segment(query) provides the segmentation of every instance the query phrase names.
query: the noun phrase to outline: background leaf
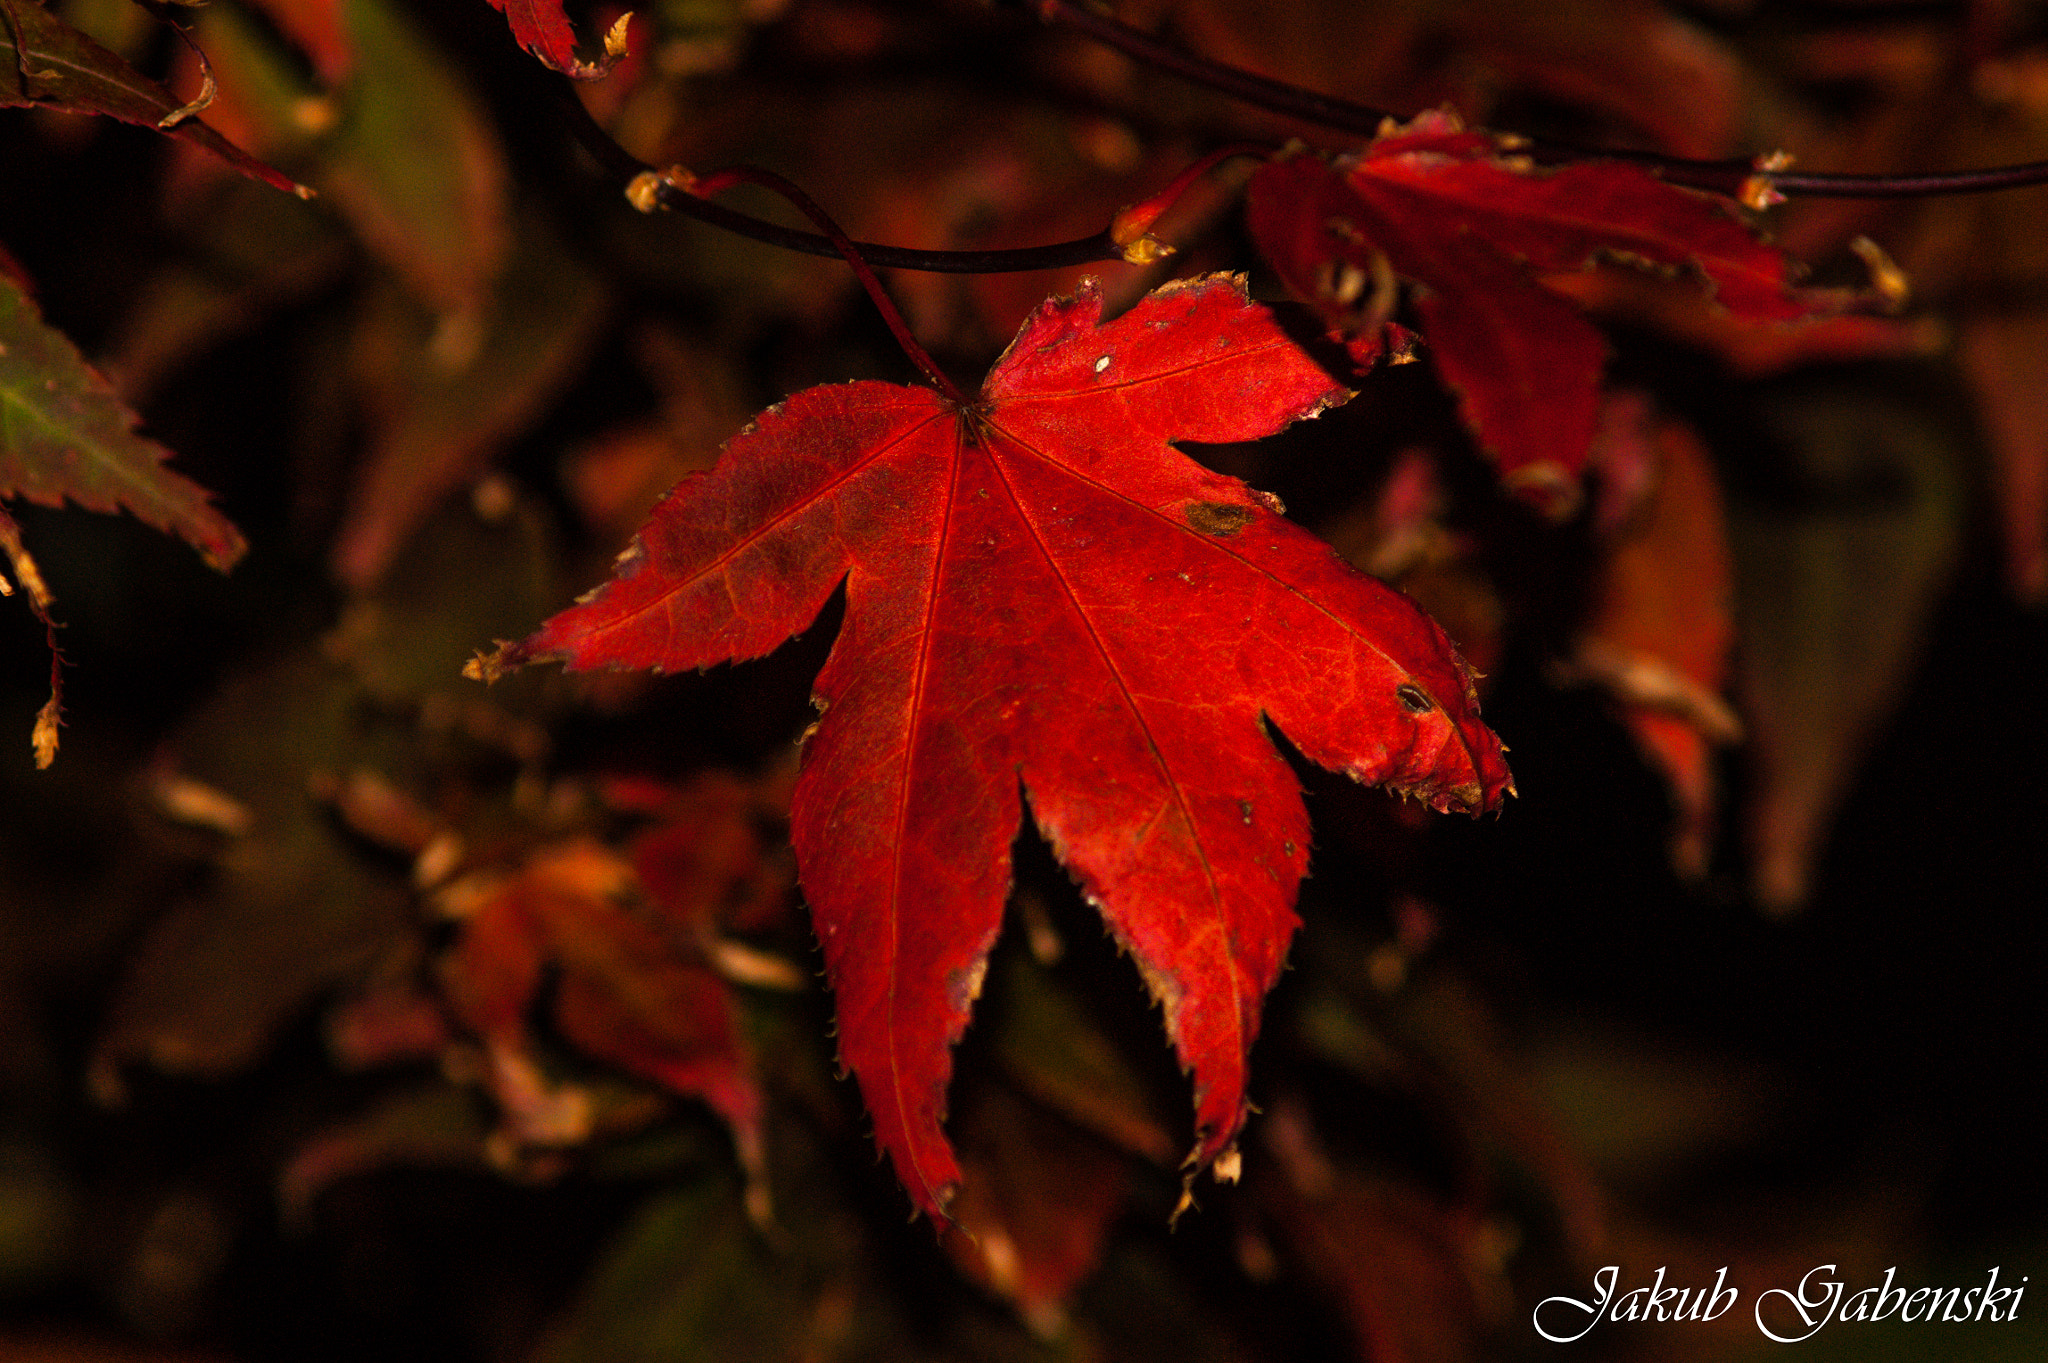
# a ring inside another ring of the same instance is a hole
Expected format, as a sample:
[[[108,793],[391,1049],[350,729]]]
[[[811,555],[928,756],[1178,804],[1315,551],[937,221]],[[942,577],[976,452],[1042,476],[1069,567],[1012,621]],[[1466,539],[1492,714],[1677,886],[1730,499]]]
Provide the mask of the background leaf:
[[[135,432],[137,420],[64,337],[43,323],[35,306],[14,281],[0,276],[0,497],[20,496],[52,507],[68,500],[91,511],[126,510],[156,528],[182,537],[218,569],[230,568],[247,547],[240,533],[212,504],[206,491],[164,466],[171,452]]]
[[[278,171],[256,160],[194,117],[171,118],[186,108],[186,102],[133,69],[126,61],[55,16],[37,0],[0,0],[0,106],[41,105],[69,112],[102,114],[145,127],[163,129],[215,154],[246,175],[305,198],[308,192]]]
[[[1803,903],[1833,815],[1874,732],[1889,716],[1915,659],[1928,614],[1955,561],[1960,508],[1955,437],[1937,419],[1818,384],[1787,387],[1763,407],[1764,427],[1781,441],[1787,465],[1743,486],[1728,507],[1736,573],[1741,693],[1754,740],[1751,752],[1757,784],[1746,815],[1757,897],[1766,905],[1783,911]]]

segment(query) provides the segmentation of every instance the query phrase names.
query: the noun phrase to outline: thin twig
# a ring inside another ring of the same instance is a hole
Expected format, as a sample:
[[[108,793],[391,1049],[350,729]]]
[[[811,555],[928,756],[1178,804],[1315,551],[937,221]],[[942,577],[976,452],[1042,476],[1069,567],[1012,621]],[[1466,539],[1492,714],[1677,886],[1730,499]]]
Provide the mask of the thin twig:
[[[659,175],[646,171],[633,185],[652,188],[654,200],[663,204],[678,194],[695,201],[704,201],[730,187],[749,183],[780,195],[816,224],[854,272],[904,351],[945,397],[962,409],[970,402],[917,341],[859,246],[851,240],[828,213],[800,188],[775,172],[752,166],[736,166],[698,177],[678,169]],[[628,189],[629,197],[637,199],[634,189]]]
[[[1034,0],[1035,9],[1045,22],[1071,28],[1120,51],[1146,65],[1169,72],[1251,104],[1340,131],[1371,137],[1391,115],[1383,110],[1320,93],[1186,53],[1137,28],[1068,0]]]
[[[1156,69],[1167,71],[1257,106],[1336,130],[1366,137],[1374,136],[1393,115],[1384,110],[1308,90],[1180,51],[1154,36],[1071,0],[1031,0],[1042,20],[1078,31]],[[1916,175],[1810,174],[1771,171],[1764,177],[1776,192],[1822,197],[1919,197],[1986,192],[2048,183],[2048,161],[1970,171]],[[1671,183],[1736,196],[1759,174],[1749,161],[1700,161],[1646,152],[1596,148],[1561,140],[1531,137],[1530,150],[1539,161],[1554,164],[1592,160],[1623,160],[1647,167]]]
[[[1020,273],[1123,259],[1123,253],[1106,228],[1092,236],[1035,247],[1002,250],[966,251],[923,250],[855,241],[854,248],[873,266],[937,273],[966,274]],[[798,252],[829,257],[840,256],[840,250],[829,237],[784,226],[741,213],[664,185],[659,192],[661,206],[757,241]],[[626,151],[591,116],[567,80],[553,83],[572,134],[603,170],[625,184],[656,170]]]
[[[50,658],[49,698],[37,713],[31,736],[37,769],[48,769],[57,754],[62,717],[63,678],[66,659],[57,639],[60,626],[50,612],[54,604],[39,567],[23,543],[18,522],[0,505],[0,556],[4,556],[19,582],[32,614],[44,626]],[[0,576],[0,595],[12,595],[12,588]]]
[[[1226,161],[1244,156],[1267,159],[1278,150],[1271,145],[1238,142],[1216,149],[1187,166],[1163,189],[1148,199],[1127,206],[1114,215],[1109,230],[1111,239],[1123,249],[1125,260],[1145,265],[1173,253],[1173,248],[1150,237],[1150,230],[1165,213],[1171,210],[1197,181]]]

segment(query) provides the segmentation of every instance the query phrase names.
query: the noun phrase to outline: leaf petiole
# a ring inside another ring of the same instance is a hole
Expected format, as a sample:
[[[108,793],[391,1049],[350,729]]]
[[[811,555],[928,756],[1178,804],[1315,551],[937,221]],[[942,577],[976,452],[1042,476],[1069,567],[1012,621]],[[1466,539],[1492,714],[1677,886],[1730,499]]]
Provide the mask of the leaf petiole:
[[[1224,162],[1244,155],[1267,160],[1276,149],[1266,144],[1232,143],[1211,152],[1187,166],[1163,189],[1149,198],[1121,209],[1112,220],[1108,234],[1128,263],[1143,265],[1152,263],[1174,253],[1175,248],[1149,235],[1151,227],[1172,208],[1196,181]]]
[[[661,175],[645,171],[628,187],[628,198],[645,211],[663,200],[660,189],[664,185],[695,199],[706,200],[735,185],[752,184],[778,194],[811,219],[849,264],[906,354],[950,402],[965,410],[971,403],[917,341],[860,248],[819,204],[793,183],[774,172],[750,165],[724,168],[699,178],[679,166]]]

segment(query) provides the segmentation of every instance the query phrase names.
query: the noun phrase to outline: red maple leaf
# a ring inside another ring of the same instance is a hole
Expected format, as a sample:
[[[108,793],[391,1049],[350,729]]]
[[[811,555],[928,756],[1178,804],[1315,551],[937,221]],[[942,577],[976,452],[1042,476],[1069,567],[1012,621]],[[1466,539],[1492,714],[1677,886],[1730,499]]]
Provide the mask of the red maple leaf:
[[[1601,332],[1537,276],[1621,264],[1689,278],[1732,314],[1749,322],[1787,322],[1812,315],[1819,303],[1790,289],[1786,259],[1737,219],[1727,201],[1665,183],[1643,168],[1617,162],[1585,163],[1542,171],[1493,134],[1464,131],[1452,114],[1428,113],[1384,133],[1360,152],[1329,160],[1309,154],[1286,155],[1261,167],[1249,185],[1247,210],[1251,231],[1289,288],[1319,309],[1364,364],[1378,355],[1396,275],[1414,282],[1421,328],[1442,377],[1458,394],[1463,417],[1510,484],[1552,512],[1570,509],[1597,423],[1599,381],[1607,350]]]
[[[1469,674],[1440,630],[1408,599],[1344,565],[1325,544],[1278,516],[1276,502],[1177,453],[1168,441],[1260,438],[1344,396],[1232,279],[1218,277],[1162,289],[1107,326],[1094,288],[1040,307],[966,406],[926,389],[862,382],[803,391],[731,441],[717,466],[676,486],[607,584],[524,640],[472,665],[473,676],[548,657],[576,667],[691,668],[762,655],[808,625],[844,580],[846,622],[815,687],[820,708],[792,803],[792,839],[836,998],[841,1059],[858,1077],[881,1143],[919,1208],[940,1216],[961,1175],[942,1130],[951,1063],[1001,922],[1022,804],[1136,961],[1194,1078],[1198,1171],[1228,1151],[1244,1119],[1247,1055],[1290,936],[1311,832],[1295,778],[1261,723],[1268,719],[1310,760],[1450,809],[1494,809],[1511,783],[1498,741],[1480,721]]]
[[[624,53],[625,31],[622,22],[606,34],[604,58],[596,62],[581,62],[575,55],[575,33],[564,12],[563,0],[490,0],[491,4],[505,14],[518,42],[548,67],[578,79],[593,79],[603,76]]]

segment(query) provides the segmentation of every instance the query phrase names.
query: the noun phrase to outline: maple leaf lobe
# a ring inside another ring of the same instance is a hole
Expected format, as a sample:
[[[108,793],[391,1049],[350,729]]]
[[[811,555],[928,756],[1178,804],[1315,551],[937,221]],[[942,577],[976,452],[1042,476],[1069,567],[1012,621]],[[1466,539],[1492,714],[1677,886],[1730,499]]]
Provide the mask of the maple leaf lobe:
[[[1093,285],[1034,312],[967,408],[925,390],[862,382],[803,391],[729,443],[717,466],[673,489],[640,536],[641,558],[497,661],[560,657],[571,666],[693,667],[760,655],[808,625],[843,580],[848,604],[840,635],[813,688],[822,714],[806,738],[791,833],[836,1000],[841,1061],[857,1076],[882,1145],[919,1208],[941,1217],[961,1173],[943,1131],[952,1047],[965,1029],[1010,890],[1010,847],[1026,810],[1148,982],[1194,1085],[1197,1171],[1225,1154],[1245,1119],[1248,1053],[1291,935],[1310,834],[1296,779],[1268,732],[1282,730],[1311,761],[1454,808],[1494,808],[1509,783],[1497,740],[1477,719],[1469,675],[1440,631],[1412,602],[1353,569],[1241,482],[1196,465],[1170,442],[1257,439],[1347,396],[1227,277],[1168,286],[1105,326]],[[1404,684],[1436,699],[1422,714],[1399,699]]]
[[[1388,124],[1365,149],[1330,159],[1300,151],[1277,158],[1256,171],[1246,197],[1249,228],[1291,291],[1316,307],[1362,368],[1385,354],[1394,275],[1410,281],[1424,337],[1465,421],[1512,489],[1555,517],[1571,512],[1597,422],[1599,383],[1607,352],[1603,336],[1569,299],[1570,286],[1553,284],[1604,265],[1690,282],[1716,305],[1747,322],[1790,323],[1834,304],[1792,290],[1788,262],[1718,198],[1665,183],[1641,167],[1609,161],[1542,169],[1495,135],[1467,130],[1449,113],[1425,113],[1407,125]]]

